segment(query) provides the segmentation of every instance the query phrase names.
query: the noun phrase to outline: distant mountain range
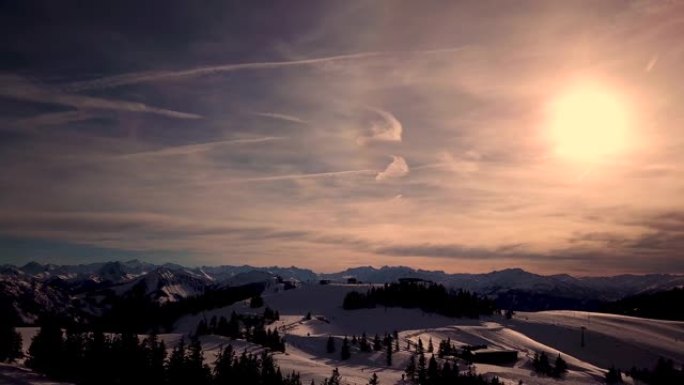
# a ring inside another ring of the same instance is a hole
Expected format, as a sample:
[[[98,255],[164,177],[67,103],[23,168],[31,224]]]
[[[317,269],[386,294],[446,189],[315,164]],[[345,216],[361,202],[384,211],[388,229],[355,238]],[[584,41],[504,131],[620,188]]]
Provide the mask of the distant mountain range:
[[[597,310],[604,303],[639,294],[663,291],[684,286],[684,276],[664,274],[634,275],[622,275],[606,277],[575,277],[568,275],[538,275],[519,269],[509,269],[482,274],[451,274],[441,271],[418,270],[405,266],[375,268],[370,266],[351,268],[334,274],[320,274],[307,269],[292,267],[217,266],[187,267],[175,264],[158,265],[134,260],[74,265],[59,265],[31,262],[22,266],[0,265],[0,311],[11,310],[24,322],[31,322],[43,311],[57,311],[78,318],[80,314],[97,314],[103,311],[103,305],[111,302],[112,298],[141,295],[153,302],[163,304],[202,294],[211,289],[255,283],[262,283],[275,288],[286,281],[295,284],[325,280],[344,282],[351,277],[362,283],[382,283],[395,281],[401,278],[418,278],[439,283],[451,288],[460,288],[495,298],[500,307],[522,310],[571,309]]]

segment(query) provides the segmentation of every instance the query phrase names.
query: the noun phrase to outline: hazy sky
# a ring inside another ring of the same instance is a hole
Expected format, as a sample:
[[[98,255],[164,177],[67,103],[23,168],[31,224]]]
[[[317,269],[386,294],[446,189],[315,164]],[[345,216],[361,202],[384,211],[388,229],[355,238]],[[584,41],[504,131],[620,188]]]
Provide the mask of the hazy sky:
[[[64,263],[136,258],[190,264],[298,265],[324,272],[354,265],[401,265],[468,273],[516,266],[543,273],[608,274],[627,272],[684,272],[684,5],[675,1],[165,1],[0,1],[0,263],[23,263],[33,259]],[[558,150],[570,143],[552,131],[558,125],[587,127],[598,136],[580,136],[571,155]],[[598,92],[613,102],[615,119],[606,118],[605,107],[591,98]],[[601,151],[588,157],[576,156],[585,142]],[[617,137],[600,133],[617,119],[621,122]],[[557,105],[580,95],[568,112],[558,112]]]

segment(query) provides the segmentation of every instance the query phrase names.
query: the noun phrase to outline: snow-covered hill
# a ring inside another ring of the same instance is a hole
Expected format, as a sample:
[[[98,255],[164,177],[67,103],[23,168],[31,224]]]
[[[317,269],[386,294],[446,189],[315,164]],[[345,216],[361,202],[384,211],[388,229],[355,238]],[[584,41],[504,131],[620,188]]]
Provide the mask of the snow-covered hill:
[[[520,379],[526,384],[559,384],[576,385],[602,382],[606,369],[614,365],[621,368],[650,367],[662,356],[684,364],[684,322],[663,321],[596,313],[565,311],[518,313],[510,320],[497,316],[478,319],[453,319],[412,309],[382,308],[346,311],[341,308],[343,296],[351,290],[365,290],[364,285],[310,285],[293,290],[264,294],[265,304],[281,313],[281,320],[275,324],[286,336],[287,352],[276,356],[284,371],[300,371],[307,384],[310,377],[318,381],[329,375],[332,369],[338,367],[347,384],[365,384],[372,373],[377,373],[382,384],[401,384],[401,375],[410,354],[405,350],[408,342],[417,343],[419,337],[426,343],[431,337],[436,347],[440,340],[448,338],[457,345],[485,345],[493,349],[517,350],[520,356],[515,364],[504,366],[485,364],[475,364],[477,372],[498,376],[509,384],[517,384]],[[329,354],[325,351],[327,337],[333,335],[339,342],[345,337],[390,333],[395,330],[399,331],[401,352],[395,353],[392,367],[386,367],[384,352],[353,354],[349,361],[340,361],[339,353]],[[560,354],[569,363],[569,374],[561,381],[535,375],[529,362],[535,352],[542,351],[553,356]],[[254,313],[262,310],[249,308],[248,303],[239,303],[231,306],[183,318],[176,325],[179,333],[191,333],[199,320],[221,315],[229,316],[231,312]],[[582,327],[585,327],[585,346],[581,346]],[[313,316],[311,320],[303,320],[309,311]],[[214,341],[210,335],[205,341]],[[212,348],[208,342],[205,347]]]

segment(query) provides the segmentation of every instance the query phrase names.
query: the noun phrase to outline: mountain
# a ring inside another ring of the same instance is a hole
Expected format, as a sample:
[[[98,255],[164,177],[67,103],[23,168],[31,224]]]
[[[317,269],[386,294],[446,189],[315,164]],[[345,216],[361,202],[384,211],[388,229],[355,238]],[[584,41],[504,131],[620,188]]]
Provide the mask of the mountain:
[[[417,278],[442,284],[451,288],[472,291],[496,300],[499,308],[519,310],[539,310],[562,309],[593,310],[601,308],[602,304],[642,293],[652,293],[684,286],[684,276],[667,274],[623,275],[608,277],[575,277],[568,275],[541,275],[514,268],[480,274],[450,274],[443,271],[430,271],[401,266],[385,266],[378,268],[367,266],[350,268],[337,273],[319,274],[310,270],[293,267],[213,266],[187,267],[170,263],[159,265],[134,260],[72,265],[60,265],[31,262],[19,267],[7,265],[0,266],[0,311],[8,311],[26,322],[32,322],[42,311],[55,311],[72,315],[77,313],[100,314],[115,297],[124,297],[136,294],[159,304],[176,302],[182,299],[199,295],[213,289],[259,283],[278,291],[280,283],[287,282],[290,287],[307,282],[316,282],[321,279],[342,282],[352,277],[363,283],[382,283],[395,281],[401,278]]]

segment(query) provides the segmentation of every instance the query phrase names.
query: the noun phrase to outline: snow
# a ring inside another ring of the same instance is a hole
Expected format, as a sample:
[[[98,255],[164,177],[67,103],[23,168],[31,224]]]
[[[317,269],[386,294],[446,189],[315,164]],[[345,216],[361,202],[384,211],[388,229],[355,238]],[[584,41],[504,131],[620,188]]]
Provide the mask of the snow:
[[[436,351],[440,340],[448,338],[457,346],[468,345],[487,345],[488,350],[518,350],[518,362],[503,366],[488,364],[475,364],[475,370],[487,376],[496,375],[506,383],[515,385],[520,380],[529,385],[556,384],[576,385],[602,382],[606,369],[613,365],[622,368],[652,366],[660,356],[670,358],[680,365],[684,361],[684,322],[664,321],[606,314],[571,311],[519,312],[510,321],[501,316],[484,317],[480,319],[456,319],[425,313],[417,309],[381,308],[346,311],[340,307],[345,294],[352,290],[366,291],[366,285],[327,285],[305,284],[298,289],[264,293],[265,305],[281,313],[281,319],[274,324],[285,337],[287,344],[286,353],[276,353],[275,357],[284,373],[298,371],[306,385],[313,379],[318,383],[329,376],[334,368],[339,368],[344,384],[365,384],[373,373],[377,374],[382,384],[401,384],[401,376],[411,353],[405,351],[407,343],[416,344],[420,337],[426,349],[431,337]],[[341,362],[339,354],[342,337],[360,336],[364,331],[370,339],[377,333],[381,336],[395,330],[399,332],[401,351],[393,354],[393,366],[386,367],[385,352],[362,353],[354,352],[349,360]],[[247,300],[233,305],[181,318],[175,326],[176,333],[159,335],[170,351],[181,338],[193,332],[200,319],[208,319],[214,315],[229,317],[232,311],[243,313],[262,313],[264,308],[250,309]],[[553,361],[559,353],[568,364],[570,370],[562,381],[536,375],[531,368],[530,360],[536,352],[546,352]],[[212,365],[219,350],[231,343],[236,351],[260,352],[263,348],[248,342],[213,335],[201,337],[207,363]],[[328,355],[325,349],[328,336],[336,338],[337,352]],[[26,348],[36,328],[20,328]],[[585,347],[580,346],[581,327],[585,327]],[[0,370],[0,384],[26,384],[30,382],[4,382]],[[309,311],[313,315],[311,320],[303,319]]]
[[[517,313],[510,321],[501,316],[485,317],[478,319],[456,319],[425,313],[417,309],[381,308],[346,311],[340,308],[345,294],[352,290],[366,291],[368,285],[324,285],[306,284],[295,290],[264,294],[265,305],[279,311],[282,319],[274,325],[286,336],[287,352],[276,357],[284,373],[294,370],[300,372],[305,384],[313,377],[317,382],[330,375],[332,369],[338,367],[345,383],[364,385],[375,371],[383,384],[401,384],[401,375],[410,354],[405,351],[408,340],[415,345],[420,337],[426,347],[431,336],[436,350],[440,340],[449,338],[456,346],[485,344],[490,349],[519,351],[518,360],[514,365],[502,366],[475,363],[475,370],[488,376],[498,376],[507,383],[516,385],[520,379],[526,384],[558,384],[576,385],[602,382],[606,369],[613,365],[626,369],[634,365],[641,368],[652,366],[659,357],[671,358],[677,363],[684,363],[684,322],[664,321],[616,315],[570,311],[552,311],[528,313]],[[399,330],[401,352],[393,354],[393,367],[385,367],[385,353],[354,353],[349,361],[339,361],[339,350],[343,336],[360,336],[364,331],[371,339],[376,333],[381,336]],[[530,364],[534,352],[546,352],[553,361],[559,353],[569,365],[569,371],[563,382],[534,374]],[[228,317],[233,310],[239,313],[260,313],[263,309],[250,309],[245,301],[234,305],[181,319],[176,326],[180,332],[191,333],[201,318],[215,315]],[[332,354],[325,353],[326,339],[331,335],[336,338],[337,353]],[[581,327],[585,327],[585,347],[580,345]],[[312,320],[303,320],[308,311],[312,314]]]

